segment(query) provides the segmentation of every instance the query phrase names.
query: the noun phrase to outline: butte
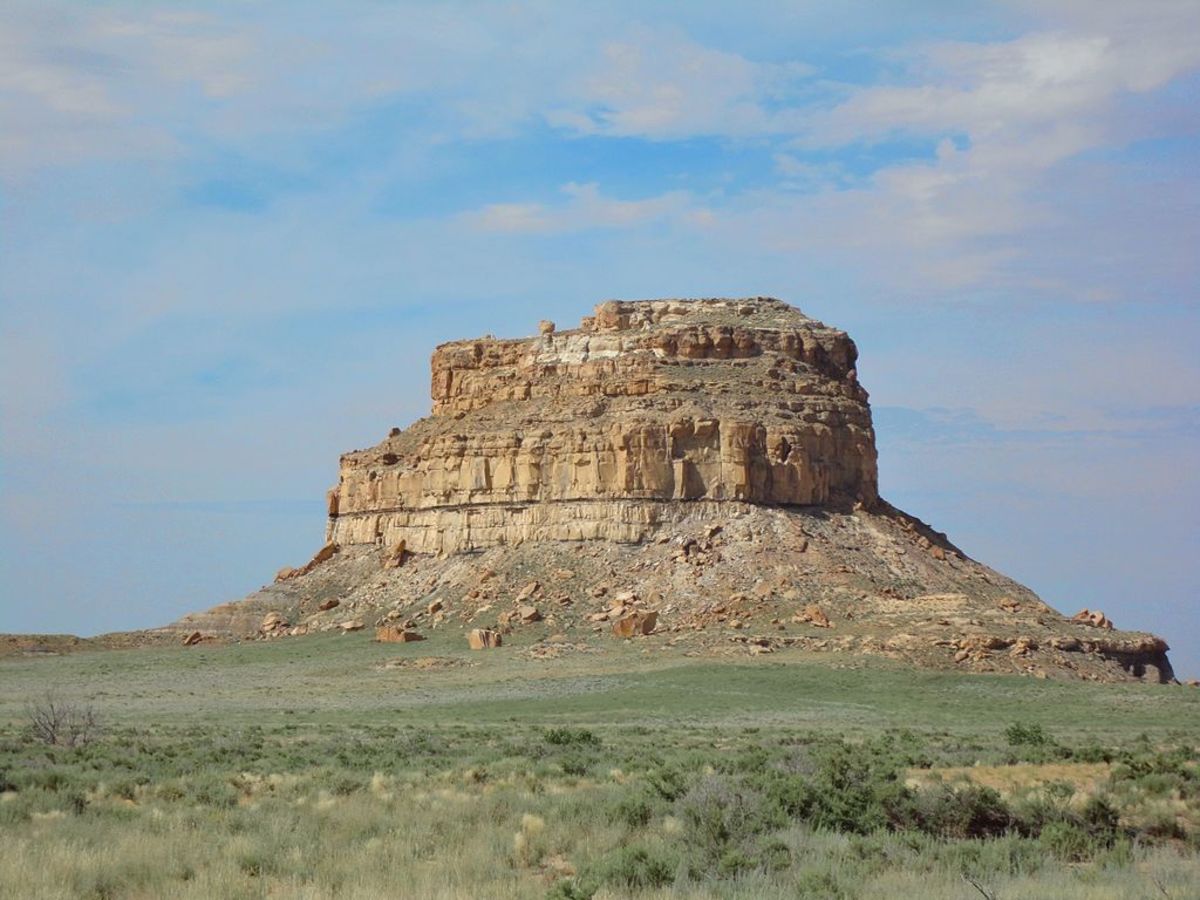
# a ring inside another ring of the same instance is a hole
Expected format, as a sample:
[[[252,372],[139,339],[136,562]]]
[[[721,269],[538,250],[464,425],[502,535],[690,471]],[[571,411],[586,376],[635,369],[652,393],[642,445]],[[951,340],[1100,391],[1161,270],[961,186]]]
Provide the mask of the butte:
[[[374,628],[382,639],[462,630],[486,629],[505,638],[505,651],[552,657],[632,635],[663,652],[741,655],[795,649],[814,653],[887,656],[925,667],[1064,678],[1171,681],[1166,642],[1150,634],[1117,631],[1100,612],[1064,617],[1023,586],[971,558],[945,536],[879,498],[874,429],[866,391],[856,377],[857,348],[849,336],[774,298],[605,301],[577,329],[560,331],[545,321],[534,338],[454,340],[432,353],[432,414],[367,449],[343,454],[337,485],[329,491],[325,546],[304,567],[281,570],[275,582],[245,599],[185,617],[168,630],[221,638],[297,638],[323,630]]]

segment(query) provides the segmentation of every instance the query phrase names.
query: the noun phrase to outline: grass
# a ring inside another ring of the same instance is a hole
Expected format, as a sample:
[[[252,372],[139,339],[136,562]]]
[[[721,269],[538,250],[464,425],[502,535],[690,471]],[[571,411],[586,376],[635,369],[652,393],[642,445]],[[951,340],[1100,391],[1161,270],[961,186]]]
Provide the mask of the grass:
[[[0,661],[0,897],[810,897],[981,896],[968,878],[994,897],[1194,897],[1200,878],[1200,692],[1171,687],[1074,683],[919,672],[874,659],[839,668],[797,652],[713,661],[645,651],[649,643],[595,640],[594,650],[543,661],[523,657],[524,644],[472,655],[456,635],[435,632],[419,645],[377,645],[362,633],[189,650],[163,648]],[[92,706],[108,726],[100,739],[78,748],[47,747],[26,733],[25,706],[47,692]],[[455,665],[387,668],[388,660],[447,659]]]

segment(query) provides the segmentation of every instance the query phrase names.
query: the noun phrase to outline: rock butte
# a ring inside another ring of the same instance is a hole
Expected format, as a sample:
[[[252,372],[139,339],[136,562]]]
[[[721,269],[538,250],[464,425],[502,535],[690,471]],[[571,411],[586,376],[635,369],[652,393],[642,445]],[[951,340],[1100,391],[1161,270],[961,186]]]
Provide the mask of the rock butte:
[[[330,491],[328,541],[342,545],[399,543],[416,553],[451,553],[534,540],[607,540],[638,543],[681,517],[721,517],[723,501],[805,506],[871,504],[877,499],[875,447],[867,396],[855,378],[856,347],[845,333],[823,325],[776,299],[606,302],[576,330],[545,333],[532,339],[459,341],[438,346],[432,360],[433,415],[365,450],[343,455],[338,486]]]
[[[459,340],[436,347],[432,360],[432,414],[370,448],[342,455],[338,483],[329,493],[326,546],[304,567],[281,570],[276,583],[238,602],[186,617],[170,628],[183,635],[276,637],[344,628],[347,615],[395,632],[455,627],[463,630],[542,629],[557,635],[622,637],[706,653],[767,653],[783,647],[894,657],[925,666],[1097,679],[1173,679],[1164,641],[1150,634],[1115,631],[1103,614],[1069,621],[1026,588],[971,559],[937,532],[879,499],[871,409],[856,372],[857,350],[851,338],[777,299],[607,301],[572,331],[543,320],[532,338]],[[290,625],[260,626],[273,613]]]

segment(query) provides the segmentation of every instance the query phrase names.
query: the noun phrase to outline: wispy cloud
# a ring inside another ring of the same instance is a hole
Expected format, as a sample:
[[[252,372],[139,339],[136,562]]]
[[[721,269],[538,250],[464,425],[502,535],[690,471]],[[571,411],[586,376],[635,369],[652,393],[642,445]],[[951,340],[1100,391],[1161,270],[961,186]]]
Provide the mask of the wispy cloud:
[[[470,227],[486,231],[537,234],[559,234],[595,229],[619,229],[635,227],[647,223],[677,222],[702,226],[712,221],[712,213],[697,203],[687,191],[675,191],[640,200],[622,200],[603,195],[595,183],[579,184],[572,182],[560,187],[564,201],[554,205],[539,203],[497,203],[463,214],[463,219]]]
[[[163,157],[179,152],[178,131],[195,111],[191,93],[199,100],[217,102],[254,89],[261,61],[251,34],[211,15],[149,10],[134,16],[117,8],[74,7],[70,9],[17,3],[0,24],[0,120],[8,123],[0,140],[0,176],[54,164],[70,164],[88,160]],[[193,107],[189,114],[179,107],[181,102]]]
[[[763,63],[699,44],[674,30],[635,28],[627,37],[605,43],[593,68],[567,84],[570,103],[546,113],[549,123],[587,134],[668,139],[715,135],[743,137],[796,131],[802,114],[794,101],[817,70],[805,62]]]

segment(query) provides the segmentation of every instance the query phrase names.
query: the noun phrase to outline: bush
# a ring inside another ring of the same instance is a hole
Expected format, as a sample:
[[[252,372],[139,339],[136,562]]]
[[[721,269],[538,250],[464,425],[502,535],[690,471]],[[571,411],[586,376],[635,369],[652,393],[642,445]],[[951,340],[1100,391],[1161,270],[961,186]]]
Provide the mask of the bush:
[[[843,743],[837,745],[819,759],[817,773],[813,783],[813,803],[810,815],[812,824],[829,830],[865,834],[888,825],[885,803],[904,797],[904,788],[897,783],[895,771],[876,766],[869,753]]]
[[[1093,842],[1085,830],[1075,823],[1067,821],[1049,822],[1042,831],[1040,838],[1041,843],[1053,854],[1064,861],[1073,862],[1083,861],[1091,856],[1094,848]]]
[[[684,842],[692,856],[691,867],[693,874],[716,872],[727,876],[762,864],[764,850],[756,839],[787,824],[777,807],[765,802],[764,796],[742,784],[721,776],[708,776],[703,778],[676,802],[676,813],[682,822]]]
[[[551,728],[544,734],[544,739],[547,744],[558,746],[586,746],[597,747],[601,744],[598,736],[593,732],[587,729],[572,729],[568,727]]]
[[[684,795],[688,788],[688,779],[680,769],[662,767],[651,771],[648,775],[646,781],[651,791],[664,800],[674,802]]]
[[[1010,725],[1005,729],[1005,736],[1010,746],[1044,746],[1052,742],[1040,724],[1032,723],[1022,723],[1018,722]]]
[[[559,760],[559,766],[564,774],[572,776],[581,777],[587,775],[591,768],[592,762],[585,755],[577,753],[570,753],[562,756]]]
[[[1086,803],[1081,813],[1082,824],[1094,841],[1105,847],[1112,847],[1116,841],[1120,832],[1118,811],[1103,797],[1093,796]]]
[[[788,818],[803,820],[809,818],[814,807],[818,801],[817,793],[812,784],[804,777],[779,770],[766,770],[752,780],[754,787],[762,792],[769,804],[776,807]]]
[[[629,891],[662,887],[673,882],[676,865],[675,861],[651,854],[648,850],[640,846],[622,847],[606,861],[600,870],[601,878],[605,883]]]
[[[610,810],[610,820],[616,823],[624,824],[632,828],[644,826],[648,824],[654,816],[655,808],[645,796],[637,795],[626,795],[618,800]]]
[[[806,872],[797,879],[795,887],[797,898],[811,898],[815,900],[848,900],[852,895],[846,892],[833,875],[827,872]]]
[[[558,881],[547,894],[547,900],[591,900],[599,889],[599,885],[592,880],[587,880],[572,878]]]
[[[26,715],[31,735],[36,740],[46,745],[73,748],[85,745],[98,738],[102,729],[99,717],[91,706],[62,700],[52,695],[47,695],[42,701],[26,705]]]
[[[995,837],[1003,834],[1013,827],[1014,817],[1000,795],[992,789],[969,785],[957,789],[944,785],[917,793],[907,792],[899,796],[897,802],[889,804],[893,827],[914,829],[945,839],[961,839]]]

